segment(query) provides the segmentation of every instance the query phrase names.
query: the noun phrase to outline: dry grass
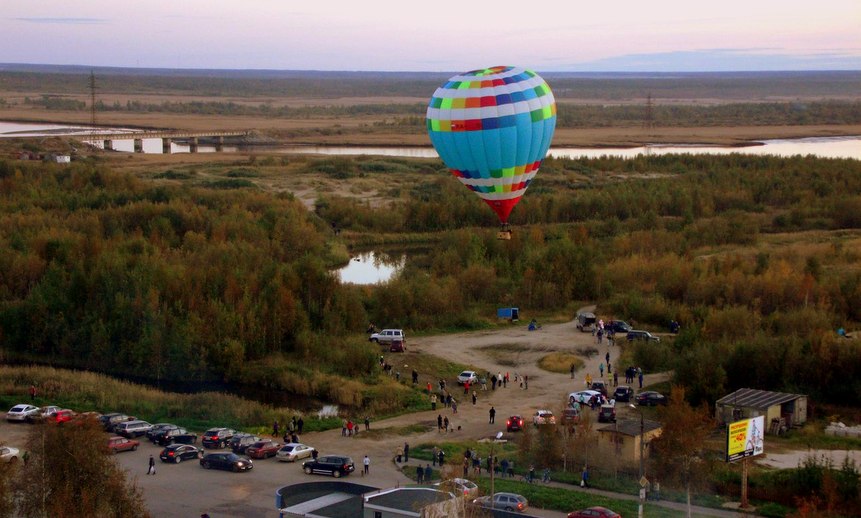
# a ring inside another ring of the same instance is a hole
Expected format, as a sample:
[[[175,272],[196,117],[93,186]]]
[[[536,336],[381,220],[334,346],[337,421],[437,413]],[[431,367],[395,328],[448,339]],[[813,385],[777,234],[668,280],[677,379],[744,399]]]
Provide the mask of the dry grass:
[[[558,351],[543,356],[537,363],[538,367],[546,371],[557,373],[569,373],[573,363],[575,371],[584,368],[584,361],[575,354]]]

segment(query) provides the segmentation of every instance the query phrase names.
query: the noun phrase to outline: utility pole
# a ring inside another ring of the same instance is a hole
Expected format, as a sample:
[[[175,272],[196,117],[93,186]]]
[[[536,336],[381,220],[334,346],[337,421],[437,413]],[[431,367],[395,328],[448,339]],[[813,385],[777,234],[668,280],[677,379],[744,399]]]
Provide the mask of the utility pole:
[[[644,415],[641,409],[632,404],[629,404],[630,407],[639,411],[640,415],[640,436],[639,438],[640,442],[639,446],[640,452],[639,472],[640,476],[639,481],[640,486],[638,512],[638,518],[643,518],[644,503],[645,495],[645,487],[646,483],[644,473],[644,443],[645,439],[644,434]]]

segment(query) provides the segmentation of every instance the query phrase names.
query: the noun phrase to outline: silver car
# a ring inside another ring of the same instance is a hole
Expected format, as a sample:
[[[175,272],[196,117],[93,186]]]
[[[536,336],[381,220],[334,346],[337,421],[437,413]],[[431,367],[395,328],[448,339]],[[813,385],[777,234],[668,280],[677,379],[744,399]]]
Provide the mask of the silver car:
[[[13,407],[7,412],[6,417],[7,421],[25,421],[28,417],[37,415],[40,411],[40,408],[29,404],[18,404]]]
[[[279,461],[288,462],[293,462],[299,459],[311,457],[314,448],[300,443],[289,443],[284,445],[277,451],[276,456]]]

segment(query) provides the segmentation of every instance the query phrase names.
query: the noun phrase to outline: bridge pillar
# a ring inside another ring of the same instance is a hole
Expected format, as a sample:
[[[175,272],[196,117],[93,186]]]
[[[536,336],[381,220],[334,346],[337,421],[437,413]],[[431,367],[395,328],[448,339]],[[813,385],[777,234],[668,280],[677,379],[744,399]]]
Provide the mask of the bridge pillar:
[[[163,138],[162,139],[162,150],[163,154],[170,154],[171,152],[171,138],[167,137]]]
[[[198,137],[191,137],[189,140],[189,144],[190,152],[193,153],[197,153],[198,151]]]
[[[112,140],[106,138],[103,142],[103,146],[104,150],[108,151],[109,150],[113,150],[113,147]]]
[[[143,153],[143,139],[138,138],[134,138],[134,152],[137,153]]]

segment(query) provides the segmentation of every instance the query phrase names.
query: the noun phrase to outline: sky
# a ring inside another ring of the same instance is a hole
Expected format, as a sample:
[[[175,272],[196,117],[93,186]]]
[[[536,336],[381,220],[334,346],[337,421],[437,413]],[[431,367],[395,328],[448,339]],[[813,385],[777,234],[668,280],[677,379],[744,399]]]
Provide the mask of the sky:
[[[0,63],[23,63],[156,68],[457,72],[498,65],[517,65],[540,71],[642,72],[764,70],[861,70],[861,0],[723,0],[717,3],[699,0],[424,0],[146,0],[42,0],[5,2],[0,19]]]

